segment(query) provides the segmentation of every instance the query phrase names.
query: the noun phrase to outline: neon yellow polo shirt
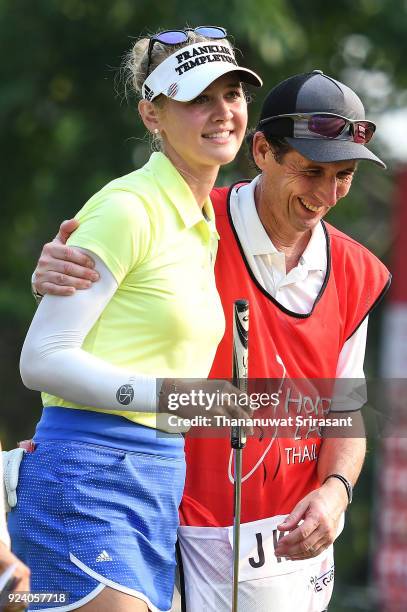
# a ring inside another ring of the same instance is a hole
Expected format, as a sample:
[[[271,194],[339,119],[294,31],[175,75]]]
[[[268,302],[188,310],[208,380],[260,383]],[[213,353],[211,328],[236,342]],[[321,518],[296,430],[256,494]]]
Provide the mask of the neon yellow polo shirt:
[[[69,240],[69,244],[87,249],[99,256],[115,277],[119,287],[81,346],[84,350],[108,362],[131,371],[159,377],[206,378],[212,365],[217,346],[224,332],[224,316],[214,279],[214,264],[219,236],[216,231],[213,208],[209,198],[205,202],[203,215],[188,185],[168,159],[161,153],[154,153],[144,167],[109,183],[93,196],[76,215],[81,224]],[[44,406],[61,406],[115,413],[145,426],[156,427],[156,414],[101,410],[72,403],[48,394],[43,394]]]

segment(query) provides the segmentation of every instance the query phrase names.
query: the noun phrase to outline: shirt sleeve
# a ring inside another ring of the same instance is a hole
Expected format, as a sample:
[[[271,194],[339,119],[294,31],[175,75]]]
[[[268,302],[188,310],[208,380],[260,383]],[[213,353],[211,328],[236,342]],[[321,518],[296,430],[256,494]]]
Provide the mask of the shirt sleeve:
[[[339,356],[336,374],[336,381],[332,411],[339,411],[344,412],[358,410],[367,402],[367,391],[364,370],[364,360],[365,356],[368,324],[368,316],[366,318],[353,335],[347,340],[343,346]]]
[[[149,252],[151,232],[149,217],[140,199],[136,195],[129,192],[118,190],[102,191],[93,196],[75,216],[80,223],[79,227],[68,240],[69,245],[87,249],[98,256],[111,272],[116,280],[117,284],[121,283],[130,270],[142,262]]]
[[[95,269],[100,273],[100,279],[87,290],[78,290],[72,296],[66,297],[47,295],[43,298],[36,312],[24,343],[20,363],[21,376],[25,385],[30,389],[46,392],[77,404],[108,410],[123,410],[123,405],[118,401],[117,392],[124,385],[128,385],[133,389],[134,397],[126,407],[126,411],[153,412],[156,408],[156,379],[109,363],[83,350],[82,343],[114,294],[118,285],[112,273],[95,253],[89,252],[95,261]]]

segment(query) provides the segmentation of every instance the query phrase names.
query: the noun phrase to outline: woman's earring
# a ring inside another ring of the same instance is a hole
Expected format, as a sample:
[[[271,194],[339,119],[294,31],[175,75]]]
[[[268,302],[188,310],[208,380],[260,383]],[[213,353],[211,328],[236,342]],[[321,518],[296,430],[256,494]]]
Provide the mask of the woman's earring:
[[[158,152],[162,150],[162,144],[160,131],[158,128],[154,128],[152,132],[151,144],[152,150]]]

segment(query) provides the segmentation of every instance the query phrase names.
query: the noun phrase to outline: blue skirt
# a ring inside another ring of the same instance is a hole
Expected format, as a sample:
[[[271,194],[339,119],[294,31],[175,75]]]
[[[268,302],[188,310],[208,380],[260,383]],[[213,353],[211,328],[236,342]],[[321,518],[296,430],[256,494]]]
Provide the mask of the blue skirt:
[[[137,425],[119,416],[57,407],[45,408],[35,434],[36,450],[32,453],[26,453],[21,464],[16,507],[8,516],[14,551],[31,569],[31,592],[62,594],[47,604],[40,602],[30,604],[30,610],[72,610],[88,602],[107,586],[144,600],[153,612],[170,611],[174,584],[176,538],[178,523],[178,508],[183,492],[185,473],[184,440],[179,434],[165,436],[153,429]]]

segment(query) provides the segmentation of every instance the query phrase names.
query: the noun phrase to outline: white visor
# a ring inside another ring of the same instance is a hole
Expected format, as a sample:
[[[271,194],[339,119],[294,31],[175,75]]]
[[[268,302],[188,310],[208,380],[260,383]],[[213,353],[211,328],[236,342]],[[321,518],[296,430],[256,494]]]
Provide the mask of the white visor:
[[[179,49],[158,65],[147,78],[142,87],[142,97],[150,101],[162,94],[174,100],[185,102],[195,98],[220,76],[230,72],[238,72],[240,81],[249,83],[258,87],[262,86],[262,81],[256,73],[246,68],[242,68],[238,65],[232,50],[227,41],[223,40],[217,43],[210,41],[195,43]]]

